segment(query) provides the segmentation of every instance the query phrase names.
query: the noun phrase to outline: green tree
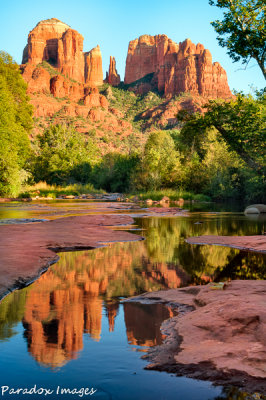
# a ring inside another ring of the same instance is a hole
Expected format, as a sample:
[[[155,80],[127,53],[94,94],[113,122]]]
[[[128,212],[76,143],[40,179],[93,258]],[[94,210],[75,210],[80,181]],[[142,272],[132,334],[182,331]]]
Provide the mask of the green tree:
[[[19,193],[21,186],[30,174],[27,171],[27,164],[30,153],[30,145],[29,136],[32,126],[32,107],[29,103],[29,99],[26,93],[26,84],[22,78],[18,66],[7,53],[0,52],[0,195],[5,196],[15,196]]]
[[[131,179],[133,173],[140,161],[138,153],[129,154],[109,153],[104,156],[99,164],[95,166],[92,176],[92,182],[96,188],[101,188],[113,192],[121,192],[130,191]]]
[[[175,143],[169,132],[165,131],[153,131],[150,135],[146,143],[142,160],[135,177],[134,182],[137,188],[145,187],[147,189],[155,190],[164,187],[168,187],[182,183],[183,175],[181,167],[180,155],[175,147]]]
[[[97,162],[98,156],[98,150],[90,139],[85,139],[84,135],[76,131],[73,127],[69,126],[55,125],[48,128],[37,140],[35,145],[36,159],[34,167],[34,175],[36,181],[44,180],[49,183],[62,184],[68,183],[75,181],[84,183],[88,181],[92,166]]]
[[[227,144],[231,150],[236,152],[245,163],[259,174],[263,174],[265,169],[266,151],[266,102],[265,95],[256,100],[249,95],[238,94],[236,98],[230,101],[210,100],[206,107],[206,111],[205,115],[199,114],[192,115],[179,113],[178,116],[185,124],[182,130],[181,134],[186,142],[195,143],[196,147],[200,148],[206,137],[207,128],[211,127],[215,127]]]
[[[266,70],[265,66],[266,46],[265,13],[266,7],[265,0],[209,0],[209,4],[226,10],[224,13],[224,19],[221,21],[217,20],[211,23],[218,35],[217,40],[222,47],[227,47],[229,56],[233,59],[234,62],[242,60],[243,64],[248,64],[251,58],[255,59],[259,66],[266,80]]]

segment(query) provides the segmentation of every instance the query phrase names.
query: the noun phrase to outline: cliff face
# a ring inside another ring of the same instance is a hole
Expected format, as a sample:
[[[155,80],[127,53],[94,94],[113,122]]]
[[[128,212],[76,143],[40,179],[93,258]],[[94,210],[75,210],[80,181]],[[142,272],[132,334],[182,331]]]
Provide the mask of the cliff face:
[[[136,82],[134,90],[140,93],[144,93],[150,90],[155,89],[166,96],[172,96],[184,92],[188,92],[208,98],[227,98],[232,96],[231,92],[228,86],[226,72],[217,62],[213,64],[211,53],[200,44],[195,45],[188,39],[181,43],[177,44],[175,43],[165,35],[160,35],[154,36],[144,35],[139,38],[134,40],[129,43],[125,75],[125,84],[132,84]]]
[[[55,18],[41,21],[37,25],[30,33],[28,37],[28,43],[24,50],[22,64],[28,64],[36,66],[45,61],[48,63],[67,78],[81,83],[85,83],[91,86],[97,86],[103,84],[102,61],[101,53],[99,46],[87,53],[83,53],[83,36],[76,31],[72,29],[67,25]]]
[[[79,82],[84,82],[84,67],[83,44],[83,37],[76,31],[72,29],[68,29],[62,36],[58,42],[58,63],[57,67],[61,73],[70,78]]]
[[[98,47],[96,47],[89,52],[88,52],[84,54],[85,62],[85,82],[91,86],[98,86],[103,84],[103,78],[102,61],[102,57],[99,45],[96,46]]]

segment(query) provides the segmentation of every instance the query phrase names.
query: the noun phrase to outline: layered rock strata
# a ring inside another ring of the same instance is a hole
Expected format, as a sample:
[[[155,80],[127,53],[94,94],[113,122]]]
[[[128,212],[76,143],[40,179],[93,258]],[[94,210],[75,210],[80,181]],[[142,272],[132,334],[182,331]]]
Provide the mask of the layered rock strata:
[[[173,96],[184,92],[188,92],[208,98],[227,98],[232,96],[231,92],[228,85],[226,72],[217,62],[213,63],[211,53],[201,44],[194,45],[189,38],[178,44],[174,42],[165,35],[158,35],[154,36],[144,35],[129,43],[126,65],[125,78],[125,84],[135,86],[135,92],[144,93],[155,89],[166,96]]]

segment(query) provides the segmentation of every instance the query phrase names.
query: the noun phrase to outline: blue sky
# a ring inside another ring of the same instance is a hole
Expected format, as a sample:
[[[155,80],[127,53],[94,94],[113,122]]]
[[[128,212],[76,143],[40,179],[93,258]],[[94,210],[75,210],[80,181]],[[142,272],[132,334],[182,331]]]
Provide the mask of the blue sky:
[[[110,55],[115,56],[117,63],[117,68],[123,80],[128,45],[129,41],[145,34],[165,34],[174,41],[178,43],[189,37],[194,43],[200,42],[212,52],[213,61],[218,61],[226,69],[230,88],[246,92],[251,92],[250,86],[261,88],[265,86],[265,81],[262,74],[255,61],[251,61],[246,70],[241,63],[233,63],[226,53],[226,49],[220,47],[216,39],[216,34],[209,22],[222,17],[222,12],[218,8],[209,6],[208,0],[136,0],[132,1],[126,0],[41,0],[10,0],[1,2],[0,49],[6,51],[19,63],[21,62],[23,49],[26,44],[29,31],[33,29],[40,20],[55,17],[68,24],[82,34],[84,38],[84,51],[88,51],[99,43],[102,52],[104,76],[108,67]]]

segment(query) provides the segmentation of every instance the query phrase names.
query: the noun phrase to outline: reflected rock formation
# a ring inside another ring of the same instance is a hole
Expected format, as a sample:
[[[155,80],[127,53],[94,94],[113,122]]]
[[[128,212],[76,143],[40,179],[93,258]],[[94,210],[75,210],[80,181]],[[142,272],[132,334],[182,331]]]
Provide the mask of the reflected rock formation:
[[[170,318],[174,316],[173,310],[169,307],[162,304],[151,304],[129,303],[124,303],[124,315],[127,335],[128,341],[131,345],[146,346],[154,346],[162,344],[163,339],[164,337],[160,331],[160,327],[163,321]]]
[[[235,229],[229,220],[222,231],[220,221],[213,225],[211,216],[210,221],[199,226],[184,220],[162,218],[142,219],[139,223],[145,230],[146,241],[117,243],[91,251],[60,253],[60,261],[31,286],[4,299],[0,306],[0,339],[3,340],[14,335],[16,323],[22,319],[28,346],[28,350],[38,363],[51,368],[58,368],[77,356],[83,348],[83,335],[87,333],[95,342],[101,339],[102,315],[107,316],[110,334],[115,330],[115,321],[119,307],[119,298],[131,296],[145,292],[197,284],[204,284],[213,280],[238,279],[263,279],[265,275],[265,254],[251,254],[228,248],[205,246],[192,246],[184,242],[185,237],[197,234],[213,234],[219,230],[223,233],[233,234]],[[141,346],[153,346],[161,343],[162,339],[160,328],[161,322],[171,316],[172,310],[158,305],[139,306],[128,302],[124,307],[124,317],[129,344]],[[253,226],[247,231],[252,234]]]
[[[166,263],[158,263],[152,266],[148,260],[143,242],[129,243],[117,244],[87,252],[61,253],[59,262],[35,282],[28,294],[26,302],[23,323],[28,344],[28,350],[40,364],[53,368],[60,367],[70,360],[76,357],[83,347],[83,334],[87,332],[93,340],[99,341],[101,336],[101,329],[103,306],[109,323],[109,331],[113,332],[115,328],[115,319],[119,306],[119,302],[107,300],[117,296],[128,296],[148,290],[156,290],[162,288],[178,287],[188,281],[189,277],[185,272],[172,267],[168,268]],[[152,345],[160,343],[161,339],[159,328],[161,322],[170,315],[170,311],[158,311],[159,304],[155,306],[154,313],[158,313],[159,322],[154,332],[152,328],[155,316],[151,317],[147,337],[143,334],[137,334],[132,330],[129,316],[126,317],[127,330],[129,342],[133,344]],[[139,316],[145,320],[145,311],[141,311]],[[140,272],[139,268],[140,264],[142,268]]]

